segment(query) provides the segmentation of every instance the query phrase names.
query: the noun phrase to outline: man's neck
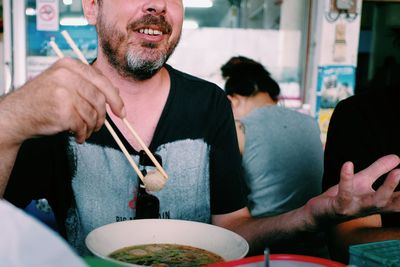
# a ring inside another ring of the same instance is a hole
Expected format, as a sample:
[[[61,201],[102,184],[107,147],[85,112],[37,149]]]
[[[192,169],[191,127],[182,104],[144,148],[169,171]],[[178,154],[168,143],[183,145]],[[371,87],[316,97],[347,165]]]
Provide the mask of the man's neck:
[[[170,82],[168,70],[164,67],[157,72],[152,78],[144,81],[138,81],[121,75],[103,58],[98,58],[93,65],[97,68],[111,81],[113,85],[119,89],[121,98],[123,99],[127,115],[126,119],[129,121],[148,147],[153,137],[156,128],[162,112],[166,103],[170,89]],[[143,149],[132,136],[123,123],[112,113],[108,106],[107,111],[113,121],[134,149],[138,151]]]

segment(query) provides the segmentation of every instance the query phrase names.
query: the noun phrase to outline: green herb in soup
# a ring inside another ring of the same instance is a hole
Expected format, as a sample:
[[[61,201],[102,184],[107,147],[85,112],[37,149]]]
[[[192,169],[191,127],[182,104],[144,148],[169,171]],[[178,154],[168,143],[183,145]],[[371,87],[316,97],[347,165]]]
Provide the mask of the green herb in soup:
[[[168,244],[149,244],[147,245],[139,245],[122,248],[110,254],[111,258],[124,262],[129,263],[148,266],[177,266],[181,267],[190,266],[200,266],[225,261],[222,257],[216,254],[203,249],[193,247],[184,245]]]

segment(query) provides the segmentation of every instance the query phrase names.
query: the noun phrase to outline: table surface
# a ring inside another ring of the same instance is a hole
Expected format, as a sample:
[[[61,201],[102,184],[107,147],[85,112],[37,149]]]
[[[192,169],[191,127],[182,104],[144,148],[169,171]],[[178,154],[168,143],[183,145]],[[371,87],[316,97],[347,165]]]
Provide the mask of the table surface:
[[[85,257],[84,260],[85,263],[89,265],[87,266],[94,267],[119,267],[123,266],[109,261],[104,260],[100,258],[94,256],[92,257]]]
[[[330,260],[322,258],[308,256],[289,254],[271,254],[270,257],[269,267],[347,267],[344,264]],[[265,259],[263,255],[254,256],[232,261],[211,265],[208,267],[235,267],[233,266],[242,267],[265,267]]]
[[[272,254],[270,257],[270,263],[269,267],[346,267],[346,265],[333,261],[327,259],[308,256],[297,255],[287,254]],[[262,254],[258,256],[254,256],[232,261],[210,265],[208,267],[235,267],[233,266],[242,267],[265,267],[264,257]],[[95,257],[85,257],[84,260],[90,267],[122,267],[122,265],[117,264]]]

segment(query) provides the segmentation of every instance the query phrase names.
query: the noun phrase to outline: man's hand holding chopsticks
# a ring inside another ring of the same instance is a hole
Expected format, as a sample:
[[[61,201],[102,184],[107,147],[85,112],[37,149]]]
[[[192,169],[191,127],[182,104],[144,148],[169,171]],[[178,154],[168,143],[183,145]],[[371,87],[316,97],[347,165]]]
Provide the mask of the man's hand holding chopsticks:
[[[121,118],[125,117],[124,105],[119,95],[118,89],[113,86],[109,80],[93,67],[70,58],[60,59],[44,72],[27,83],[15,92],[6,97],[2,104],[2,119],[7,121],[7,129],[3,128],[17,142],[21,142],[29,137],[41,135],[49,135],[64,131],[70,131],[75,133],[77,142],[82,143],[90,136],[92,132],[100,129],[104,122],[106,115],[106,104],[108,104],[113,112]]]

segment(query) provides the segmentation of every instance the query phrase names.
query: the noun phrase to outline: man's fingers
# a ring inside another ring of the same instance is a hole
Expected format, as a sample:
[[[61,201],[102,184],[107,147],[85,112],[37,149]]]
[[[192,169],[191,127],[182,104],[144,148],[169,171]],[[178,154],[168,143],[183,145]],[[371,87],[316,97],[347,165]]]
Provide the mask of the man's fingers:
[[[72,123],[70,127],[70,131],[75,133],[75,136],[76,142],[80,143],[84,143],[88,136],[87,135],[87,126],[78,113],[76,113],[72,116],[71,120],[71,124]]]
[[[361,171],[356,174],[356,178],[364,179],[368,179],[369,183],[370,184],[371,184],[384,174],[390,171],[400,164],[400,159],[397,155],[391,154],[393,155],[388,155],[380,158],[377,160],[367,168]]]
[[[77,143],[82,144],[84,143],[87,138],[86,131],[86,127],[82,127],[78,132],[75,132],[75,138]]]
[[[345,216],[351,216],[368,215],[379,211],[392,210],[400,205],[400,193],[393,193],[400,180],[400,169],[392,170],[399,165],[400,160],[398,156],[394,155],[388,155],[379,159],[367,168],[360,172],[354,174],[354,165],[350,162],[346,162],[342,167],[340,177],[340,181],[338,185],[338,193],[334,195],[335,188],[332,186],[331,199],[332,197],[331,205],[336,215]],[[382,186],[375,192],[372,188],[372,184],[377,178],[390,171],[390,172]]]
[[[399,183],[400,179],[400,170],[396,168],[396,170],[391,171],[386,178],[384,182],[378,189],[375,194],[374,201],[375,201],[375,205],[377,208],[381,208],[385,207],[390,200],[392,196],[395,189]]]
[[[30,88],[36,98],[48,99],[51,104],[47,107],[49,111],[45,113],[54,115],[43,118],[41,134],[51,134],[55,132],[69,130],[74,132],[76,137],[77,142],[82,143],[91,135],[94,130],[100,129],[103,124],[106,117],[106,103],[108,103],[111,109],[117,116],[124,117],[123,104],[118,91],[105,76],[93,67],[73,59],[69,58],[64,58],[59,60],[41,75]],[[40,86],[44,84],[47,86]]]
[[[106,102],[109,102],[110,106],[115,113],[120,116],[125,115],[122,111],[123,109],[123,103],[118,91],[104,76],[91,66],[87,65],[76,60],[66,58],[57,62],[59,67],[68,71],[70,75],[63,75],[60,80],[62,84],[68,87],[71,93],[80,96],[74,100],[76,101],[75,108],[85,122],[87,127],[87,134],[90,135],[95,130],[100,129],[103,124],[106,117]]]
[[[104,76],[98,70],[91,66],[86,64],[75,61],[76,67],[70,69],[80,75],[89,82],[91,83],[105,96],[106,100],[114,114],[115,114],[121,118],[123,118],[126,116],[124,108],[124,104],[122,100],[119,95],[119,90]]]
[[[103,94],[106,99],[105,100],[110,107],[113,113],[118,116],[122,118],[126,116],[124,107],[124,103],[119,95],[119,90],[104,76],[94,67],[73,59],[68,58],[61,59],[59,64],[67,68],[76,74],[82,77],[76,80],[81,82],[75,86],[77,90],[85,90],[85,88],[81,83],[83,79],[94,86]]]
[[[124,104],[120,96],[119,95],[119,89],[114,86],[113,85],[106,77],[102,75],[100,71],[93,67],[91,67],[91,71],[98,74],[97,75],[98,79],[93,80],[92,82],[96,84],[97,87],[101,89],[106,98],[106,101],[109,106],[114,114],[121,118],[125,118],[126,117],[126,113],[124,108]]]
[[[345,162],[347,163],[344,163],[341,169],[339,187],[339,194],[343,197],[348,197],[352,195],[353,189],[354,166],[351,162]]]
[[[98,130],[103,124],[106,117],[106,101],[105,96],[92,85],[88,84],[86,88],[82,90],[78,90],[77,94],[79,95],[81,103],[85,102],[83,107],[84,108],[80,109],[80,104],[78,104],[78,108],[82,111],[81,115],[85,118],[85,120],[88,124],[88,126],[93,128],[94,130]]]
[[[65,99],[59,99],[61,107],[63,106],[72,105],[68,110],[71,112],[77,112],[86,125],[87,137],[95,130],[100,128],[104,121],[106,112],[105,96],[102,93],[94,84],[89,82],[85,79],[82,79],[80,75],[74,72],[71,72],[65,69],[68,74],[68,77],[64,77],[59,80],[60,84],[60,90],[66,93]]]
[[[97,128],[98,122],[98,111],[89,103],[83,99],[79,96],[76,96],[77,100],[75,100],[76,105],[75,108],[80,117],[84,122],[86,127],[86,133],[88,137],[92,134],[93,131]]]

